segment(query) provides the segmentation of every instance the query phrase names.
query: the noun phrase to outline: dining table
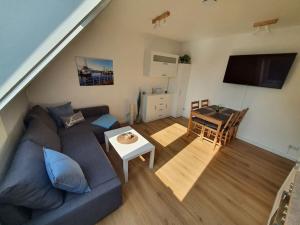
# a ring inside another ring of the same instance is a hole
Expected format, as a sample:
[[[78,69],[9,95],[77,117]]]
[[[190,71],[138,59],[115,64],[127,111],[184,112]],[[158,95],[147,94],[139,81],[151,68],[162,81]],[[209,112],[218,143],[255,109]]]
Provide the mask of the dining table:
[[[238,111],[233,109],[221,106],[216,105],[212,105],[210,106],[202,107],[191,111],[188,125],[188,129],[187,134],[189,134],[192,130],[192,126],[193,118],[196,117],[204,121],[205,122],[210,123],[216,125],[216,133],[218,134],[221,130],[222,126],[224,126],[228,120],[232,113],[236,113]],[[217,137],[218,135],[216,135],[213,141],[212,141],[215,146],[217,142]]]

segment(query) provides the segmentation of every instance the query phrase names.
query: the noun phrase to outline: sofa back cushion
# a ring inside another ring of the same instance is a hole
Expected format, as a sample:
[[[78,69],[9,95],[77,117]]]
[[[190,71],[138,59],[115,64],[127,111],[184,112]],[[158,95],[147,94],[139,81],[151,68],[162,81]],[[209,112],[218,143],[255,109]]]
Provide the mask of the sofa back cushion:
[[[74,112],[72,106],[71,107],[71,102],[68,102],[68,103],[61,105],[53,107],[49,107],[47,108],[51,116],[55,121],[57,126],[59,127],[63,127],[64,126],[63,122],[61,118],[73,115]]]
[[[34,119],[38,119],[42,122],[49,128],[55,132],[57,132],[57,127],[55,122],[51,117],[47,111],[40,106],[38,105],[36,105],[28,112],[24,120],[25,125],[26,127],[29,125],[30,121]]]
[[[31,120],[25,133],[22,139],[22,141],[30,140],[42,146],[57,150],[57,151],[61,151],[61,147],[60,140],[58,134],[49,128],[43,123],[38,119],[35,119]]]
[[[63,202],[63,193],[53,187],[48,177],[45,166],[42,146],[30,141],[24,141],[19,145],[11,165],[5,177],[0,186],[0,204],[10,204],[18,206],[22,206],[33,209],[49,209],[59,207]]]
[[[101,106],[89,107],[85,108],[75,109],[74,111],[76,112],[81,111],[85,119],[92,117],[99,117],[101,116],[109,113],[109,107],[107,105],[103,105]]]

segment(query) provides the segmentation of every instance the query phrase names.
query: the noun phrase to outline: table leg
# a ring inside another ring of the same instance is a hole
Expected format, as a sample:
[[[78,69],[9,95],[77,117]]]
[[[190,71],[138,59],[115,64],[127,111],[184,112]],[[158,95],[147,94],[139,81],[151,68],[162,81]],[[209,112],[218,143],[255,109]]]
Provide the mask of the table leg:
[[[109,144],[108,137],[106,135],[105,137],[106,151],[109,152]]]
[[[188,125],[187,132],[187,137],[189,135],[192,128],[192,114],[190,114]]]
[[[154,163],[155,149],[155,147],[150,153],[149,168],[152,169],[153,169]]]
[[[123,160],[123,169],[125,181],[126,184],[128,181],[128,160]]]

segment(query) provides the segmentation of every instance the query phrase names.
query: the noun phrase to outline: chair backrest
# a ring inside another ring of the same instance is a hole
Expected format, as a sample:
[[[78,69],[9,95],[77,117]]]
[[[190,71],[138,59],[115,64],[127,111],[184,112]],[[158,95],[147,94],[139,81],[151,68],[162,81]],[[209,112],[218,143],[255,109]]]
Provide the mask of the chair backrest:
[[[200,100],[191,102],[191,111],[193,111],[200,108],[200,104],[199,101]]]
[[[233,125],[234,127],[234,125],[237,120],[239,116],[240,112],[234,112],[236,113],[232,113],[224,126],[222,130],[223,130],[223,131],[232,127]]]
[[[245,115],[249,109],[250,108],[247,108],[243,109],[243,110],[239,112],[239,115],[237,119],[234,124],[234,126],[238,126],[241,122]]]
[[[205,107],[209,106],[209,100],[207,99],[203,99],[205,100],[201,100],[201,107]]]

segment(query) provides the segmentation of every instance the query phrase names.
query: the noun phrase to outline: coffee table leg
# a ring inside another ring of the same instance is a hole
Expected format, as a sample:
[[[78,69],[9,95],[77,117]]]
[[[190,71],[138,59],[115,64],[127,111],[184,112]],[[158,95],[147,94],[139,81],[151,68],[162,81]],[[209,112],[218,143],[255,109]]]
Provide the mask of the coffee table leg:
[[[123,160],[123,169],[125,181],[126,184],[128,181],[128,160]]]
[[[109,152],[109,144],[108,137],[106,135],[105,137],[106,151]]]
[[[149,167],[151,169],[153,169],[154,163],[155,149],[155,148],[150,152],[150,156]]]

